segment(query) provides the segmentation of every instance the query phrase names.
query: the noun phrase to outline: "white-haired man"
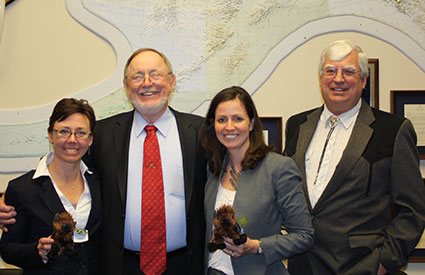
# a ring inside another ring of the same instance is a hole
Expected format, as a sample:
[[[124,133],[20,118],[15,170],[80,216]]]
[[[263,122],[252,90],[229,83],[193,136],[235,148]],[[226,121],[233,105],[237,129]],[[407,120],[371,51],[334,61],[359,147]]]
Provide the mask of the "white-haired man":
[[[409,253],[413,250],[423,231],[425,224],[425,188],[419,168],[418,152],[416,146],[416,135],[411,122],[407,119],[371,108],[361,97],[368,75],[366,55],[361,48],[347,40],[340,40],[332,43],[323,51],[319,68],[319,79],[324,106],[295,115],[288,119],[284,154],[293,158],[304,177],[303,186],[312,217],[312,221],[316,234],[314,247],[311,251],[294,257],[289,260],[289,270],[292,275],[321,274],[377,274],[394,273],[407,263]],[[389,214],[392,208],[393,217]]]

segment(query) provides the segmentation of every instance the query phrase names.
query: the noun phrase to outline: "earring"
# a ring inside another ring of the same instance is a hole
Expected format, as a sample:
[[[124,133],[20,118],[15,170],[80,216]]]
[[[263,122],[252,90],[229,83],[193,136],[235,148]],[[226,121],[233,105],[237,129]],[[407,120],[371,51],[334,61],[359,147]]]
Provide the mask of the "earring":
[[[252,119],[249,126],[249,131],[252,131],[253,129],[255,124],[254,123],[254,119]]]

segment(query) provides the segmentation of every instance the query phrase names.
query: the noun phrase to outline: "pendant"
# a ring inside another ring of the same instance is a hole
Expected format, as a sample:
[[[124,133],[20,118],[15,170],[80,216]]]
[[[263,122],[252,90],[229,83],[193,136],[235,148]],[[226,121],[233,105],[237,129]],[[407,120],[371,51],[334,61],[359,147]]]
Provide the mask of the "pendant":
[[[236,172],[236,171],[233,165],[232,161],[230,161],[230,167],[231,165],[230,174],[231,178],[229,180],[234,189],[237,190],[238,186],[239,176],[240,178],[240,172]]]

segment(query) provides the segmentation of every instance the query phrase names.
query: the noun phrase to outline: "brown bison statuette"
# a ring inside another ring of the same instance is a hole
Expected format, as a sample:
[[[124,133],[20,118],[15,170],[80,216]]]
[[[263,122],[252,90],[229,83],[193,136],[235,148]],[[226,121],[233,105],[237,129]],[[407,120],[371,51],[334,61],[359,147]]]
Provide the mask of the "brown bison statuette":
[[[75,259],[79,256],[76,253],[73,248],[73,233],[75,229],[75,223],[71,215],[67,212],[57,213],[53,221],[53,232],[50,237],[55,240],[51,247],[51,248],[47,255],[50,260],[56,260],[61,254],[67,255],[71,259]]]
[[[223,237],[227,237],[232,239],[235,244],[238,245],[245,243],[247,239],[247,237],[243,230],[235,218],[235,213],[233,209],[230,205],[224,205],[215,211],[214,220],[213,218],[214,232],[213,237],[207,246],[208,252],[214,252],[218,249],[224,249],[226,246]]]

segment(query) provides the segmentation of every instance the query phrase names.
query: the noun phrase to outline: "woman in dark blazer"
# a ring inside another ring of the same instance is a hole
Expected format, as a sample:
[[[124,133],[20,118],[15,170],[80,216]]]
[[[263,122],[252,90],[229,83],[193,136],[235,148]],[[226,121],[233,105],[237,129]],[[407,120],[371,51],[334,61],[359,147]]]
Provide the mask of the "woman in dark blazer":
[[[264,141],[262,128],[256,109],[250,96],[245,90],[239,87],[232,87],[223,90],[215,96],[211,103],[208,113],[200,132],[200,141],[209,155],[209,173],[205,190],[206,242],[210,240],[212,236],[214,210],[223,205],[232,205],[237,218],[248,222],[241,226],[248,237],[246,243],[236,246],[231,239],[225,238],[226,248],[212,253],[206,253],[207,274],[242,274],[246,275],[277,274],[289,274],[283,264],[283,260],[295,254],[303,252],[311,248],[313,244],[313,230],[310,216],[301,186],[301,177],[294,163],[290,158],[271,152],[271,147],[267,146]],[[286,232],[282,235],[282,226]]]
[[[95,122],[95,113],[85,100],[67,99],[62,99],[56,105],[50,118],[48,130],[48,138],[53,150],[41,159],[36,170],[31,171],[9,182],[5,195],[6,203],[14,206],[17,213],[15,224],[9,226],[8,231],[3,233],[0,243],[0,255],[7,262],[22,268],[24,274],[98,274],[98,252],[102,213],[99,183],[94,175],[81,160],[92,142]],[[76,254],[71,257],[61,253],[56,259],[48,256],[54,241],[50,236],[53,230],[53,220],[56,213],[69,212],[76,223],[76,229],[73,233],[74,250]]]

